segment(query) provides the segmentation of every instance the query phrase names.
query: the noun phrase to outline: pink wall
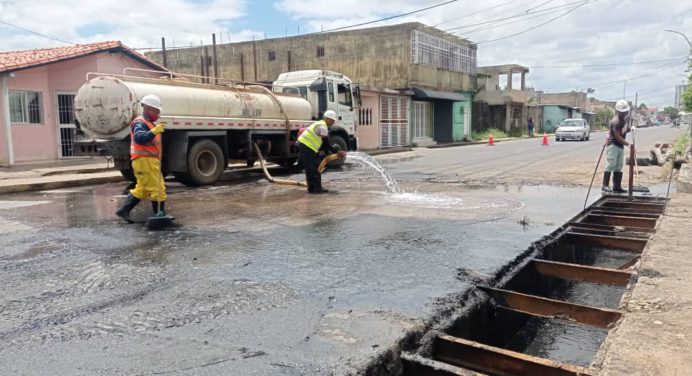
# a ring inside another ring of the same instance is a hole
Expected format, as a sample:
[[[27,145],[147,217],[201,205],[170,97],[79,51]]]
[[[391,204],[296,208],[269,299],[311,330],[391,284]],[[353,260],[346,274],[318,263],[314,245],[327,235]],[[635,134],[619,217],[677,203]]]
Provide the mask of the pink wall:
[[[33,91],[42,93],[42,124],[12,124],[12,129],[14,158],[16,163],[31,161],[36,161],[57,159],[57,131],[55,125],[54,113],[52,109],[53,101],[50,96],[48,68],[44,66],[24,71],[15,72],[15,76],[9,79],[9,91]]]
[[[372,120],[371,125],[359,125],[357,129],[358,147],[361,150],[375,149],[379,147],[379,95],[375,93],[369,93],[362,90],[362,109],[368,108],[372,109]]]
[[[12,124],[14,157],[15,163],[56,160],[60,158],[57,110],[57,93],[70,93],[75,94],[78,89],[85,81],[87,72],[95,72],[117,74],[122,74],[124,67],[133,67],[151,69],[143,64],[120,52],[114,53],[103,52],[98,54],[81,57],[30,69],[15,72],[15,76],[9,79],[9,91],[36,91],[42,93],[43,113],[43,123],[39,125],[19,124]],[[0,155],[5,154],[4,133],[0,138]]]

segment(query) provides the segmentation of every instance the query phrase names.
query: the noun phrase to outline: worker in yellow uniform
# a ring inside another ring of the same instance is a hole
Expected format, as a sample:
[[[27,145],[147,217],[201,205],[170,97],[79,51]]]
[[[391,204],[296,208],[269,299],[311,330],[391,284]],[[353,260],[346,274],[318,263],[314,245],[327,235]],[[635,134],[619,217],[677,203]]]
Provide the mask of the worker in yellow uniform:
[[[151,200],[154,213],[164,215],[166,196],[164,181],[161,171],[161,134],[165,131],[164,124],[155,124],[158,119],[162,108],[160,97],[150,94],[142,98],[141,103],[143,108],[142,115],[136,117],[130,124],[130,137],[131,141],[130,154],[133,168],[136,179],[136,187],[131,190],[122,207],[117,210],[116,215],[129,223],[133,223],[129,216],[132,209],[142,200]]]
[[[308,193],[314,194],[325,193],[329,191],[323,188],[321,182],[321,175],[318,171],[319,161],[319,153],[321,149],[330,154],[335,153],[343,159],[346,155],[346,151],[338,150],[334,149],[329,142],[329,128],[336,122],[337,118],[336,112],[332,110],[328,110],[323,114],[323,119],[315,122],[307,128],[299,137],[297,141],[297,145],[299,150],[299,157],[302,164],[305,169],[306,179],[308,187]]]

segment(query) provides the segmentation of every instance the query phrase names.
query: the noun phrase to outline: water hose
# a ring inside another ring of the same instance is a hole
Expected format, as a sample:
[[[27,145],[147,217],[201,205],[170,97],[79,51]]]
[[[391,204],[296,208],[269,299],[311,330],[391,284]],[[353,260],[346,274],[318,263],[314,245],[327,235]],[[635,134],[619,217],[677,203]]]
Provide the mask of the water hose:
[[[321,174],[326,170],[327,166],[328,163],[332,161],[336,160],[340,158],[337,154],[330,154],[323,159],[318,168],[318,172]]]
[[[270,182],[278,184],[288,185],[292,185],[306,187],[308,185],[304,182],[292,180],[285,179],[281,179],[273,178],[269,173],[265,165],[264,159],[258,146],[255,142],[254,146],[261,166],[264,172],[266,179]]]

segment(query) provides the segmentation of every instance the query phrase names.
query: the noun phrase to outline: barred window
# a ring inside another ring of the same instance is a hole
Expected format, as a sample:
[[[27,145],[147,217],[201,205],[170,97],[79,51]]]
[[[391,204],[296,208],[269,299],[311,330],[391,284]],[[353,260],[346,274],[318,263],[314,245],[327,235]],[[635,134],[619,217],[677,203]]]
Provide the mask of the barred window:
[[[269,51],[268,54],[268,60],[270,61],[274,61],[276,58],[276,52],[274,51]]]
[[[474,74],[477,66],[476,49],[469,46],[452,42],[445,39],[422,32],[414,29],[411,34],[411,63],[431,66],[469,74]]]
[[[316,57],[323,57],[325,54],[325,50],[323,46],[319,46],[317,47],[316,48]]]

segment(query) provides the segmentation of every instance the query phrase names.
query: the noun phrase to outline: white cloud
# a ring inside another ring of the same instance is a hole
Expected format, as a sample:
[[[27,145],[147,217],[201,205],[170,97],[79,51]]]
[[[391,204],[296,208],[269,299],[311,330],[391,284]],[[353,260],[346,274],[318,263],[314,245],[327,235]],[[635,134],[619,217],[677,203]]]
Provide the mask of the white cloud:
[[[576,10],[550,23],[512,38],[478,45],[479,65],[493,65],[513,63],[534,67],[527,77],[527,83],[540,90],[566,91],[591,87],[596,89],[595,96],[604,99],[622,98],[624,84],[628,100],[634,100],[635,93],[640,93],[639,101],[651,106],[672,105],[674,94],[673,86],[684,80],[685,63],[681,63],[649,77],[613,84],[608,82],[635,78],[671,65],[672,61],[663,61],[655,63],[601,67],[557,68],[537,68],[549,65],[584,65],[637,62],[679,57],[681,61],[688,52],[688,46],[682,37],[663,30],[670,29],[686,32],[692,39],[692,2],[673,0],[642,1],[630,0],[592,0]],[[496,22],[449,31],[477,42],[504,37],[536,26],[567,11],[576,0],[501,0],[477,1],[464,0],[422,12],[371,26],[410,21],[418,21],[445,30],[514,16],[522,13],[554,9]],[[332,3],[314,0],[284,0],[278,2],[277,7],[315,31],[347,26],[427,7],[445,1],[370,1],[352,0],[339,2],[338,11]],[[469,32],[480,27],[487,30]]]
[[[133,48],[160,47],[161,37],[166,37],[168,47],[174,42],[179,46],[211,42],[211,33],[217,33],[217,38],[227,39],[230,31],[229,24],[236,20],[246,16],[249,4],[243,0],[165,0],[143,1],[126,0],[114,1],[96,1],[68,0],[57,2],[50,0],[19,0],[0,3],[0,20],[61,40],[76,43],[85,43],[109,40],[119,40]],[[4,25],[0,25],[0,51],[57,46],[64,46],[64,43],[53,41]],[[253,31],[244,31],[230,36],[236,40],[244,39],[252,35]]]
[[[59,39],[80,43],[119,39],[129,46],[137,48],[159,48],[162,36],[166,38],[167,46],[187,46],[211,42],[211,33],[217,33],[217,41],[240,41],[263,37],[265,31],[246,26],[240,31],[238,25],[254,25],[262,17],[277,17],[275,24],[282,25],[280,35],[288,18],[299,24],[301,33],[338,28],[409,12],[446,2],[443,0],[345,0],[337,2],[318,0],[282,0],[274,2],[275,13],[269,16],[259,2],[244,0],[155,0],[151,1],[113,0],[90,1],[68,0],[57,2],[50,0],[0,0],[0,19]],[[542,90],[561,91],[594,87],[598,98],[611,99],[622,96],[623,84],[602,84],[612,81],[629,79],[664,68],[671,61],[643,64],[597,67],[539,68],[548,65],[628,63],[686,56],[689,50],[683,37],[663,31],[671,29],[687,33],[692,39],[692,2],[676,0],[591,0],[586,4],[560,19],[517,36],[499,41],[480,44],[478,51],[479,65],[490,65],[514,63],[531,67],[526,83]],[[430,10],[370,25],[374,26],[413,21],[421,22],[444,30],[542,10],[548,11],[450,31],[476,42],[499,38],[534,27],[565,12],[569,7],[554,8],[574,3],[580,0],[460,0]],[[673,86],[684,80],[685,65],[681,63],[652,76],[626,82],[627,98],[633,100],[636,92],[640,93],[640,100],[651,106],[672,105],[674,94]],[[0,24],[0,51],[65,45]],[[270,36],[278,32],[269,30]]]

